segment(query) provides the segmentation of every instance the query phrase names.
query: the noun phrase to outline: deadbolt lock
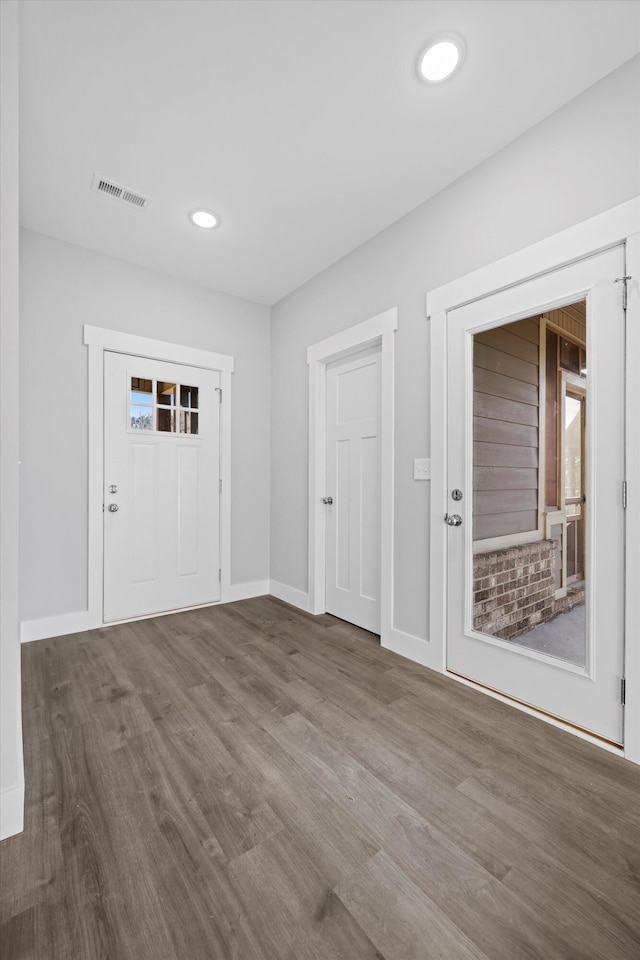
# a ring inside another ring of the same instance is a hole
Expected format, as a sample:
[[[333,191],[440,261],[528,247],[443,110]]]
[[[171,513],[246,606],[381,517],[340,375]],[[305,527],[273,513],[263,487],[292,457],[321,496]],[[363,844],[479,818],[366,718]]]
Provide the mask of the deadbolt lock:
[[[451,496],[454,501],[461,501],[463,498],[463,493],[460,489],[456,488],[451,491]]]

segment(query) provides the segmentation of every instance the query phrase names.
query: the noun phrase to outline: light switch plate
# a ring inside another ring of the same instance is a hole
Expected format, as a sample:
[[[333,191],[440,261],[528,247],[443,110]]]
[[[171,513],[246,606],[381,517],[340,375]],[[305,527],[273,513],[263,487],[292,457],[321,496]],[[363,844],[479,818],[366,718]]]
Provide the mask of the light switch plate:
[[[414,459],[414,480],[431,480],[431,459]]]

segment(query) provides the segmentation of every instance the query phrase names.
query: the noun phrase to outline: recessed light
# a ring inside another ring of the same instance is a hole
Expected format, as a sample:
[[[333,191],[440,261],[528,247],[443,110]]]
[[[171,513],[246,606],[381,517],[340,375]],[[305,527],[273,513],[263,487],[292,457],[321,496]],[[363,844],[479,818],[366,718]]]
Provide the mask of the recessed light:
[[[431,39],[418,56],[416,66],[418,77],[425,82],[432,83],[439,83],[447,79],[459,70],[465,58],[466,48],[463,39],[456,34],[442,34]]]
[[[190,221],[195,225],[204,229],[212,229],[220,225],[220,219],[218,215],[209,210],[203,209],[197,209],[190,212],[189,217]]]

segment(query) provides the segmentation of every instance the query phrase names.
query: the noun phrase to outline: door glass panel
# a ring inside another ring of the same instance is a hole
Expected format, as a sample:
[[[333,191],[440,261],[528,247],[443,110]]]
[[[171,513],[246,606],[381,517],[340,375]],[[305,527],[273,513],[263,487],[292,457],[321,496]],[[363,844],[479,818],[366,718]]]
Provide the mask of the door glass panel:
[[[175,432],[175,410],[158,407],[157,412],[157,430],[161,432]]]
[[[131,376],[130,402],[129,406],[130,428],[136,430],[153,430],[153,381]]]
[[[180,385],[180,405],[185,408],[192,409],[198,407],[198,388],[186,385]]]
[[[579,372],[585,366],[586,328],[585,302],[571,305],[571,310],[555,309],[549,317],[537,315],[474,335],[473,394],[473,589],[471,625],[478,633],[582,666],[586,663],[584,530],[586,377]]]
[[[176,402],[177,389],[176,384],[162,381],[157,381],[157,404],[171,407],[175,406]]]
[[[180,434],[197,435],[198,433],[198,413],[196,412],[185,410],[180,410]]]

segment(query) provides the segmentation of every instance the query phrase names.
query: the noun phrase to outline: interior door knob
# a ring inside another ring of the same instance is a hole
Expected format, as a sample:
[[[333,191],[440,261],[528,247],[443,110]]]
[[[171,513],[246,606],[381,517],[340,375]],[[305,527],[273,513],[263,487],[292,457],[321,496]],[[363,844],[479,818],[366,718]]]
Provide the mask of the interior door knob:
[[[113,513],[118,512],[119,508],[118,504],[114,503],[112,503],[108,505],[108,511]]]
[[[326,497],[322,497],[322,503],[326,505],[330,505],[333,504],[333,498],[330,496]]]
[[[446,514],[444,520],[446,524],[457,527],[461,525],[463,521],[461,516],[456,514],[452,515]]]

